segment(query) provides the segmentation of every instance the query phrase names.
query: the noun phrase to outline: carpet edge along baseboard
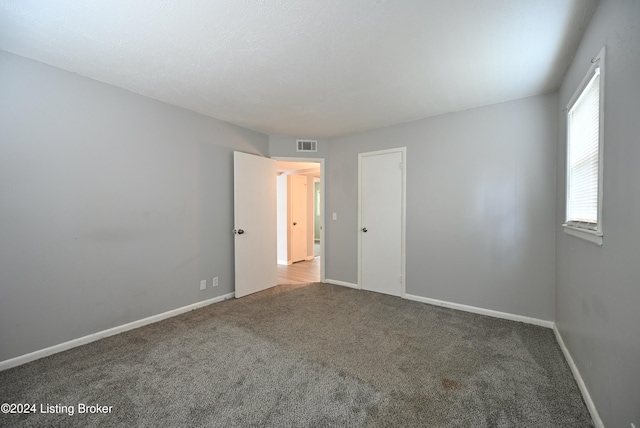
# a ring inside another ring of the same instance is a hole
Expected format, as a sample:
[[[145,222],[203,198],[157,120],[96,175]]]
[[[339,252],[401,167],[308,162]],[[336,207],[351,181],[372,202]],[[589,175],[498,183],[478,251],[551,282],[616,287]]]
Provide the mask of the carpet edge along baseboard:
[[[2,361],[0,361],[0,371],[6,370],[15,367],[55,354],[80,346],[111,336],[151,324],[197,309],[216,303],[233,298],[236,294],[232,292],[221,296],[201,301],[142,319],[91,334],[55,345]]]

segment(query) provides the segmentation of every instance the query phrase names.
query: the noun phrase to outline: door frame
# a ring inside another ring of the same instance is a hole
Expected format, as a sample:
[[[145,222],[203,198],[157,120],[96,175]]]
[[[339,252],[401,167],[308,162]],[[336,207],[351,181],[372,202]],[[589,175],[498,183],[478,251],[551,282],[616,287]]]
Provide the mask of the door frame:
[[[277,161],[300,162],[315,162],[320,164],[320,220],[321,224],[320,237],[320,282],[325,282],[326,278],[325,271],[325,225],[325,181],[325,158],[291,157],[282,157],[276,156],[271,158]]]
[[[364,157],[394,153],[400,153],[402,158],[402,171],[401,175],[402,179],[401,212],[401,298],[405,298],[406,292],[406,162],[406,147],[399,147],[397,148],[358,153],[358,227],[357,231],[358,235],[358,249],[357,288],[362,289],[362,226],[362,161]]]

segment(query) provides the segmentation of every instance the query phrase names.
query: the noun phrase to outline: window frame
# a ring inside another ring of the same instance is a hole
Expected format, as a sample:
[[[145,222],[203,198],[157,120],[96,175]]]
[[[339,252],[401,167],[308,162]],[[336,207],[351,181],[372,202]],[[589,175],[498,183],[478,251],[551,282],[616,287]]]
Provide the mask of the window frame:
[[[603,198],[603,152],[604,98],[605,76],[605,47],[602,47],[597,56],[591,60],[591,66],[578,87],[564,110],[565,114],[565,122],[567,126],[566,133],[566,156],[565,211],[565,219],[562,225],[565,233],[583,239],[601,246],[603,242],[603,220],[602,216],[603,206],[602,202]],[[575,104],[583,93],[598,69],[600,74],[599,83],[599,120],[598,143],[598,173],[597,220],[595,229],[582,228],[577,224],[570,224],[568,220],[569,209],[570,163],[569,153],[570,149],[570,135],[571,131],[570,122],[570,114]]]

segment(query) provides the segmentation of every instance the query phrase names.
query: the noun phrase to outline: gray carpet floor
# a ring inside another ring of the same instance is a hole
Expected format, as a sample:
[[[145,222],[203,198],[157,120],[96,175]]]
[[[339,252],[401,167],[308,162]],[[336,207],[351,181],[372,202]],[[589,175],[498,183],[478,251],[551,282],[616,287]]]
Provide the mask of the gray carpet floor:
[[[0,426],[23,427],[60,426],[112,426],[143,427],[159,426],[256,427],[591,427],[591,419],[574,380],[550,329],[452,310],[373,293],[324,284],[304,285],[284,285],[240,299],[226,301],[1,372],[0,377],[0,403],[34,403],[39,407],[34,414],[0,414]],[[79,404],[112,406],[109,414],[79,413]],[[73,407],[73,416],[68,412],[55,413],[57,405]],[[42,414],[40,405],[47,407],[55,412]]]

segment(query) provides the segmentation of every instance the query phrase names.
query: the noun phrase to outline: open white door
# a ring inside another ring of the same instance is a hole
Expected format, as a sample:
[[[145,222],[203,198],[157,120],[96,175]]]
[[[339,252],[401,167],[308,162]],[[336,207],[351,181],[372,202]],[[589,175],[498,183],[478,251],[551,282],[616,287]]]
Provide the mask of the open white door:
[[[234,202],[235,270],[235,297],[238,298],[275,286],[277,282],[276,205],[276,161],[271,159],[239,152],[234,152]]]
[[[290,195],[289,202],[291,214],[289,220],[289,230],[291,254],[289,259],[294,263],[300,261],[306,260],[308,251],[307,244],[308,240],[307,215],[308,196],[307,189],[307,177],[300,175],[290,175]]]

